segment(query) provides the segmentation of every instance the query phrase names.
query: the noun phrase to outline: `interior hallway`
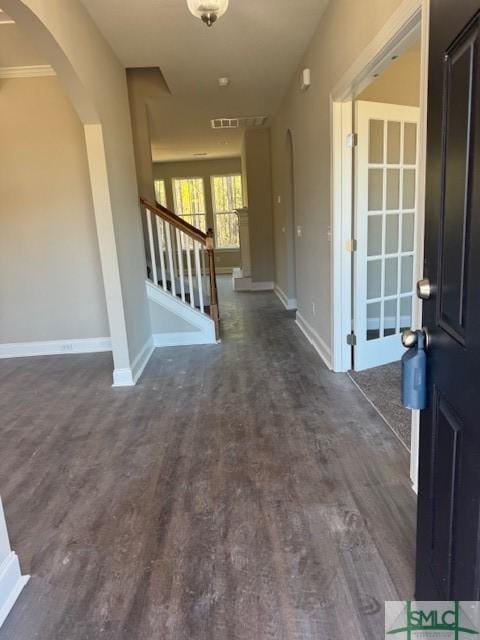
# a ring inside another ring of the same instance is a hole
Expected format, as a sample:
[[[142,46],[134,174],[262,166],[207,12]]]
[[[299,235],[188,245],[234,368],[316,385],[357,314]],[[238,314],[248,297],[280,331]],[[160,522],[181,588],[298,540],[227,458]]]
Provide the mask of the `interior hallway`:
[[[218,346],[157,349],[138,387],[112,390],[110,354],[0,360],[0,485],[13,546],[31,580],[0,633],[0,640],[265,640],[315,640],[371,639],[384,637],[383,601],[412,597],[414,566],[415,499],[408,480],[408,453],[346,375],[329,373],[272,293],[232,294],[228,279],[219,282],[224,341]]]

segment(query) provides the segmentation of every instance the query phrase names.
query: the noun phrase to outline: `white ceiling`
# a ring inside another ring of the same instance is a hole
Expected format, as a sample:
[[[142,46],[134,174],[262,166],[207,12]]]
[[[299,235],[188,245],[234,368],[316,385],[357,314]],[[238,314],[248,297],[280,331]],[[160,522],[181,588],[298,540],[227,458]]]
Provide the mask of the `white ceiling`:
[[[233,156],[240,152],[241,132],[220,132],[210,130],[210,118],[228,116],[272,115],[277,109],[303,53],[329,0],[230,0],[229,11],[210,29],[190,14],[185,0],[99,0],[81,0],[126,68],[159,66],[172,93],[157,109],[151,106],[154,160],[191,159],[193,154],[207,152],[210,157]],[[231,87],[220,89],[217,83],[218,77],[227,75],[231,78]]]

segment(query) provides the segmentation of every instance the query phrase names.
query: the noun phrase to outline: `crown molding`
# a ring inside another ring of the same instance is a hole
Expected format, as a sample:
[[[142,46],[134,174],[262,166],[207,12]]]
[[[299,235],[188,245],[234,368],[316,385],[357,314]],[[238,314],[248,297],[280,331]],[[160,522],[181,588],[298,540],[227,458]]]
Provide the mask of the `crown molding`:
[[[56,74],[53,68],[49,65],[36,65],[32,66],[1,67],[0,68],[0,79],[24,78],[41,77],[48,77],[55,76]]]

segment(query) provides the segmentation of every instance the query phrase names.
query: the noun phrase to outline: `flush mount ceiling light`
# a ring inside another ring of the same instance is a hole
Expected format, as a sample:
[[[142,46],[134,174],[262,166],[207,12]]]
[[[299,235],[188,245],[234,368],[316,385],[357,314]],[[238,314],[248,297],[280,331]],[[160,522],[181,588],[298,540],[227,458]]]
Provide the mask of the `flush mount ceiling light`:
[[[218,19],[224,15],[228,8],[229,4],[229,0],[187,0],[187,4],[190,11],[194,16],[200,19],[210,28]]]

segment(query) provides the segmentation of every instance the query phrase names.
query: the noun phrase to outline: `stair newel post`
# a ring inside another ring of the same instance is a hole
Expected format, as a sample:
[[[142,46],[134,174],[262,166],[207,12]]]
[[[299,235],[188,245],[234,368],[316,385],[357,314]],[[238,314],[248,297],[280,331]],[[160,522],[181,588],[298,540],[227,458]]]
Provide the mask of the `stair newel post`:
[[[208,258],[210,289],[210,314],[215,323],[215,325],[217,340],[219,337],[219,318],[218,297],[215,262],[214,249],[214,233],[211,228],[207,230],[206,249]]]

